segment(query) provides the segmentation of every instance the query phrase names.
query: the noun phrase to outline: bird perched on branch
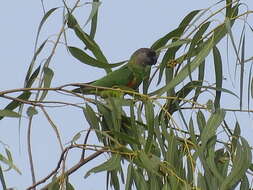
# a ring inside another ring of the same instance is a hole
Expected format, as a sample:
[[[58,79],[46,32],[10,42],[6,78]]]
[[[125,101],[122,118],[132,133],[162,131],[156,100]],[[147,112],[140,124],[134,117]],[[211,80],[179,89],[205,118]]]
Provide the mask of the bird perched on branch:
[[[156,64],[158,56],[157,55],[155,51],[149,48],[140,48],[132,54],[127,64],[103,77],[95,81],[88,83],[85,84],[89,84],[88,85],[80,85],[79,88],[74,89],[73,92],[85,94],[93,94],[97,92],[95,91],[99,91],[99,87],[106,87],[111,88],[116,87],[136,90],[146,77],[148,77],[150,69],[151,66]],[[95,87],[89,87],[89,85],[90,85]],[[98,87],[96,90],[95,86]]]

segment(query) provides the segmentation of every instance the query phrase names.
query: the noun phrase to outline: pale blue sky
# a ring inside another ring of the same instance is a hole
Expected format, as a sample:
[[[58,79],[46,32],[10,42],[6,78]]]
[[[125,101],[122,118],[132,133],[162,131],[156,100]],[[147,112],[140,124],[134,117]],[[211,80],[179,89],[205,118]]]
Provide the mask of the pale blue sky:
[[[186,14],[195,9],[207,8],[215,2],[214,0],[173,1],[155,0],[157,1],[137,0],[129,0],[127,1],[103,1],[100,8],[96,40],[107,57],[110,62],[115,62],[128,59],[132,52],[141,47],[149,47],[155,40],[177,27],[179,23]],[[40,0],[34,1],[2,1],[0,9],[1,26],[0,35],[0,55],[2,60],[0,74],[1,85],[0,90],[16,88],[22,87],[25,75],[33,54],[35,38],[38,26],[43,14]],[[19,151],[18,120],[6,118],[0,121],[0,140],[9,145],[14,157],[14,161],[23,173],[20,177],[16,172],[12,171],[5,173],[7,185],[19,189],[23,189],[32,184],[28,164],[26,141],[27,119],[23,119],[21,127],[21,152]],[[55,134],[46,120],[42,113],[40,116],[34,118],[33,135],[32,133],[34,159],[36,170],[38,180],[47,175],[55,167],[59,157],[59,147],[56,142]],[[90,81],[104,75],[104,71],[88,67],[77,61],[67,53],[64,45],[59,45],[54,58],[52,59],[51,66],[55,73],[55,77],[53,81],[53,86],[61,85],[66,83]],[[75,133],[88,128],[84,121],[83,116],[80,110],[64,108],[64,112],[61,108],[58,109],[47,109],[60,130],[64,144],[69,142]],[[83,167],[77,174],[71,176],[70,181],[78,190],[82,187],[92,190],[104,188],[104,174],[92,175],[87,179],[83,179],[85,172],[97,163],[107,157],[102,155],[96,162],[92,162]],[[60,8],[48,21],[42,31],[39,40],[39,44],[50,35],[58,33],[62,23],[62,11]],[[79,17],[84,23],[90,10],[88,7],[76,11]],[[62,6],[62,2],[45,0],[44,2],[46,10],[58,6]],[[71,38],[67,41],[73,45],[77,45],[81,43],[75,38]],[[71,152],[71,156],[72,160],[79,160],[79,154]],[[243,1],[248,4],[250,9],[253,9],[253,0]],[[49,53],[45,51],[38,61],[42,61]],[[0,98],[0,110],[7,102]],[[249,22],[253,21],[251,15]],[[248,117],[246,114],[241,117]],[[70,163],[68,167],[73,166]],[[51,47],[50,43],[47,47]]]

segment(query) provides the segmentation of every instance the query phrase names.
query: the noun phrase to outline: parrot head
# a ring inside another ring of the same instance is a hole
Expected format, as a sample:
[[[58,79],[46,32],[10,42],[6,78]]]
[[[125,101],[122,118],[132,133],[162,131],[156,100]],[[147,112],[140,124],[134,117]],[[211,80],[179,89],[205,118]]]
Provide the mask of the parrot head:
[[[155,65],[157,61],[158,56],[157,55],[155,51],[149,48],[141,48],[139,49],[133,53],[132,58],[136,59],[134,60],[134,64],[135,63],[142,66]]]

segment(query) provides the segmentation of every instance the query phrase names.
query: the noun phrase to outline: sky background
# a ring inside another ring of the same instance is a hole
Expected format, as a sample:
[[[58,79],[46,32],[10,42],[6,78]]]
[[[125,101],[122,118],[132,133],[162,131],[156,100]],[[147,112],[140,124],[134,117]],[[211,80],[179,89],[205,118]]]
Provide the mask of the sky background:
[[[213,0],[173,1],[155,0],[157,1],[137,0],[130,0],[126,1],[102,1],[99,11],[98,26],[95,39],[110,62],[116,62],[128,59],[131,54],[137,49],[143,47],[149,47],[158,39],[170,31],[176,28],[183,18],[192,10],[206,8],[217,2]],[[22,87],[27,70],[32,58],[34,50],[34,45],[38,26],[43,16],[43,9],[39,0],[31,1],[5,1],[1,2],[0,11],[1,25],[0,36],[0,55],[1,59],[0,80],[0,91]],[[5,173],[6,180],[8,187],[15,187],[22,190],[32,184],[28,164],[26,140],[27,126],[27,119],[24,112],[23,118],[20,130],[20,139],[18,120],[11,118],[6,118],[0,121],[0,140],[8,145],[13,154],[14,163],[19,167],[22,172],[21,177],[14,170]],[[38,180],[45,176],[54,169],[59,158],[60,149],[56,141],[55,134],[41,112],[34,120],[32,135],[33,149],[36,178]],[[54,78],[51,86],[57,86],[67,83],[92,81],[106,74],[102,69],[95,69],[87,66],[79,62],[68,54],[64,45],[59,45],[55,55],[52,60],[50,66],[54,71]],[[84,120],[82,111],[72,108],[47,109],[60,130],[64,144],[70,142],[72,137],[78,132],[88,127]],[[89,187],[90,190],[103,189],[104,185],[105,174],[92,175],[87,179],[83,179],[84,173],[104,159],[108,157],[104,155],[86,165],[78,172],[69,179],[76,189],[81,189],[81,187]],[[42,30],[39,39],[39,44],[47,38],[58,33],[62,24],[62,8],[60,8],[48,20]],[[253,120],[246,114],[240,116],[244,122],[244,135],[251,137],[252,131],[250,124]],[[90,5],[78,9],[75,14],[84,24],[90,12]],[[62,2],[56,0],[54,1],[44,0],[45,9],[48,10],[54,7],[62,7]],[[49,43],[39,58],[37,64],[41,62],[49,55],[52,44]],[[72,151],[69,157],[71,157],[68,167],[71,167],[73,162],[79,159],[79,151]],[[81,45],[78,39],[69,32],[68,43],[75,46]],[[0,110],[8,103],[5,99],[0,99]],[[252,11],[253,8],[253,0],[244,1]],[[47,100],[52,100],[57,97],[64,98],[58,94],[51,94]],[[247,37],[248,42],[252,42],[252,31]],[[252,24],[252,15],[247,21]],[[227,105],[235,105],[230,100]],[[73,5],[76,1],[69,1]],[[234,31],[238,35],[240,31]],[[1,153],[5,149],[0,149]],[[249,52],[246,57],[251,55]],[[87,26],[86,31],[89,31]]]

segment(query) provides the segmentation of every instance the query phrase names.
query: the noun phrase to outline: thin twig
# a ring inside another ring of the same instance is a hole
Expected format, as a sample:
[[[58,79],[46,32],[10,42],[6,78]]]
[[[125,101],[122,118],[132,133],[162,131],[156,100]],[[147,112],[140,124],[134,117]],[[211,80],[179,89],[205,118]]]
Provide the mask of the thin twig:
[[[66,152],[71,149],[75,147],[71,146],[66,148],[65,148],[63,152],[62,152],[59,160],[55,169],[49,174],[44,178],[36,183],[35,183],[31,186],[26,189],[29,190],[30,190],[39,185],[45,182],[51,177],[55,174],[56,174],[61,165],[61,163],[63,159]]]
[[[36,181],[35,182],[34,170],[32,160],[31,144],[30,139],[31,132],[30,132],[32,124],[32,120],[33,116],[31,116],[29,122],[28,131],[28,147],[30,148],[28,148],[30,164],[32,175],[32,179],[34,184]],[[65,24],[67,23],[66,19],[61,28],[55,43],[50,55],[49,56],[44,66],[44,67],[48,67],[51,60],[56,50],[58,44],[60,40],[61,36],[65,29]],[[71,13],[75,10],[78,5],[80,1],[81,0],[77,0],[72,10],[71,9]],[[36,95],[35,100],[38,100],[40,91],[38,90],[37,94]],[[41,87],[44,80],[41,80],[39,84],[39,87]],[[43,71],[41,74],[42,75]],[[42,106],[41,108],[43,108]],[[34,188],[35,190],[35,187]]]
[[[66,148],[65,148],[61,155],[57,165],[55,169],[48,175],[44,178],[36,183],[35,183],[31,186],[26,189],[29,190],[30,190],[39,185],[46,182],[47,180],[55,174],[56,174],[61,165],[62,162],[64,158],[65,153],[71,149],[73,148],[77,148],[78,147],[72,145]],[[106,149],[104,148],[99,150],[98,150],[94,153],[89,156],[85,159],[81,160],[71,168],[64,173],[64,175],[68,176],[70,175],[85,164],[98,156],[106,151]],[[48,189],[48,185],[41,189],[46,190]]]
[[[32,120],[33,117],[30,117],[29,120],[27,135],[28,152],[28,154],[29,159],[31,174],[32,178],[32,182],[34,183],[36,182],[35,173],[33,161],[32,155],[31,144],[31,132],[32,124],[31,126]],[[33,189],[35,190],[36,188],[34,187]]]
[[[234,109],[224,108],[220,108],[224,110],[224,111],[235,112],[242,112],[253,113],[253,110],[248,110]],[[200,106],[197,106],[193,107],[182,107],[179,109],[186,109],[184,110],[190,109],[188,110],[197,109],[202,109],[206,110],[207,108],[205,106],[201,107]]]
[[[24,100],[19,98],[15,98],[10,96],[4,95],[0,95],[0,97],[4,97],[4,98],[19,102],[25,104],[27,104],[35,106],[42,107],[43,105],[39,103],[33,102],[35,101]]]
[[[91,128],[89,128],[85,137],[84,141],[83,145],[84,143],[84,146],[87,144],[88,138],[91,131]],[[85,149],[86,151],[85,146],[82,151],[81,157],[80,160],[83,160],[85,156]]]
[[[44,15],[46,14],[44,13],[46,13],[44,4],[43,0],[41,0],[41,3]]]
[[[64,149],[61,138],[59,132],[59,130],[58,130],[56,125],[50,117],[48,113],[46,111],[44,107],[42,105],[41,109],[43,112],[46,118],[53,128],[55,132],[61,148],[61,151],[65,150]]]
[[[2,97],[8,99],[17,101],[26,104],[28,104],[41,107],[44,106],[43,103],[56,103],[70,105],[82,108],[81,106],[77,106],[76,104],[62,102],[56,101],[50,101],[46,102],[40,101],[25,100],[8,96],[4,94],[6,94],[24,91],[34,91],[38,90],[47,91],[59,91],[67,93],[72,94],[75,96],[79,97],[89,102],[93,102],[91,98],[86,98],[82,95],[75,93],[70,90],[63,89],[64,87],[79,86],[84,86],[91,87],[99,89],[110,90],[128,93],[129,94],[142,96],[142,97],[154,100],[161,99],[170,99],[181,100],[186,102],[193,103],[197,104],[199,106],[191,107],[183,107],[180,109],[207,109],[206,106],[196,103],[198,102],[194,102],[191,100],[187,100],[182,98],[174,97],[168,97],[164,96],[156,97],[151,97],[147,95],[138,93],[138,92],[127,90],[117,88],[113,88],[96,86],[91,85],[83,83],[69,83],[71,84],[66,84],[58,87],[46,88],[20,88],[3,91],[0,91],[0,97]],[[248,112],[253,112],[253,110],[228,109],[224,108],[222,108],[226,111]]]

